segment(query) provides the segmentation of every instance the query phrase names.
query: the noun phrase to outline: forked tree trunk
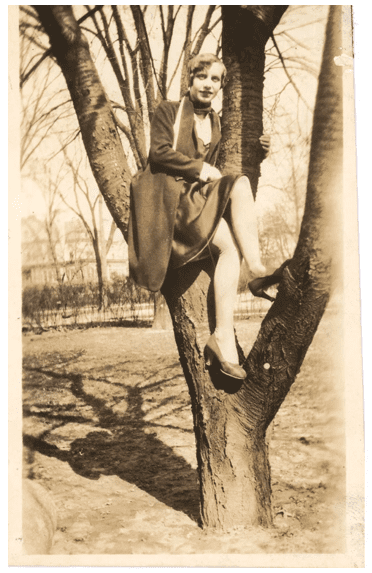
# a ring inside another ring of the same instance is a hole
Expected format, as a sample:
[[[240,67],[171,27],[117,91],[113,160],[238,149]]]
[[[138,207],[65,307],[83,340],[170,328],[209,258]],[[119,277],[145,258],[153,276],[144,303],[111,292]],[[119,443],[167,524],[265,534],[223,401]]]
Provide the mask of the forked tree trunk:
[[[197,455],[200,480],[202,525],[208,527],[227,528],[231,526],[271,525],[270,473],[265,442],[266,431],[295,379],[330,296],[330,271],[333,249],[327,229],[333,225],[332,213],[335,203],[340,200],[340,182],[342,146],[342,121],[341,84],[332,61],[341,42],[337,32],[341,24],[341,8],[332,5],[316,106],[308,184],[308,195],[300,238],[294,258],[284,276],[277,298],[264,321],[255,344],[245,363],[248,376],[241,388],[234,388],[216,372],[208,373],[204,367],[203,349],[210,332],[214,329],[211,285],[212,263],[206,261],[192,264],[168,274],[162,290],[170,310],[181,362],[191,397],[197,446]],[[100,189],[119,228],[125,232],[127,212],[125,201],[120,198],[120,188],[125,189],[126,165],[113,122],[111,132],[109,107],[91,60],[87,46],[68,7],[35,6],[50,37],[53,49],[67,81],[80,124],[87,152]],[[237,103],[234,99],[234,85],[227,88],[227,115],[224,125],[225,146],[222,157],[222,165],[236,167],[247,172],[255,190],[259,159],[255,146],[262,127],[262,66],[265,41],[278,22],[286,7],[272,6],[223,6],[225,33],[236,35],[238,27],[248,45],[233,42],[227,47],[228,67],[237,71],[233,82],[244,82],[244,88],[237,85]],[[230,146],[230,135],[226,137],[229,121],[229,105],[232,119],[237,115],[242,101],[247,108],[243,113],[248,119],[234,146]],[[107,145],[115,149],[117,185],[108,185],[109,172],[102,179],[101,170],[95,166],[104,163]],[[103,140],[95,129],[96,145],[92,147],[89,141],[93,126],[84,120],[88,112],[94,127],[104,117]],[[241,18],[250,25],[249,31],[258,35],[254,42],[244,27],[240,30]],[[252,123],[253,134],[245,147],[242,142]],[[248,146],[251,150],[247,165],[240,157]],[[251,56],[257,63],[257,74],[251,65]],[[244,99],[251,83],[251,98]],[[238,64],[242,49],[244,65]],[[245,84],[245,72],[251,79]],[[105,135],[113,137],[106,143]],[[92,88],[95,100],[89,96]]]

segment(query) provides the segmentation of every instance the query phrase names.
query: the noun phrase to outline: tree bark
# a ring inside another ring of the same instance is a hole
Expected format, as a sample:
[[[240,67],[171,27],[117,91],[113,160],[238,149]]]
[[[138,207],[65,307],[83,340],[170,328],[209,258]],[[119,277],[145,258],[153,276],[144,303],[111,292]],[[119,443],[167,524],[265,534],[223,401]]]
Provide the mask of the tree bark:
[[[262,114],[263,110],[263,93],[265,54],[265,46],[275,27],[288,6],[236,6],[222,5],[223,28],[222,33],[222,42],[223,60],[228,71],[227,82],[223,94],[222,139],[221,151],[219,157],[219,165],[224,173],[245,174],[249,177],[254,197],[256,196],[261,164],[263,155],[259,139],[263,132]]]
[[[213,294],[210,279],[213,269],[211,263],[206,261],[193,264],[192,268],[174,271],[168,275],[162,290],[171,312],[175,336],[185,377],[191,396],[199,475],[202,526],[225,529],[235,526],[271,526],[270,471],[265,440],[265,427],[254,423],[251,417],[247,417],[247,411],[261,412],[266,397],[253,389],[248,402],[240,403],[239,398],[244,390],[238,382],[235,386],[218,371],[206,372],[203,356],[203,349],[210,333],[214,328]]]
[[[100,311],[105,305],[105,282],[103,274],[103,268],[100,247],[98,235],[96,231],[93,242],[93,247],[95,255],[96,262],[97,276],[98,282],[99,298],[98,302]]]

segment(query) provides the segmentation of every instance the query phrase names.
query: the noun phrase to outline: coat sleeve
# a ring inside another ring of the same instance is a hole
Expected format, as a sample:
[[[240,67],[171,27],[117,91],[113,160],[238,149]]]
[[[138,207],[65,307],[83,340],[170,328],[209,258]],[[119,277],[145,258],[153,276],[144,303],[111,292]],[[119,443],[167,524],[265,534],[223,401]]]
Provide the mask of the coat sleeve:
[[[156,110],[151,123],[151,131],[149,161],[152,166],[168,174],[185,178],[187,181],[194,182],[198,180],[203,166],[203,161],[200,159],[194,159],[187,156],[178,151],[173,150],[173,139],[174,137],[173,124],[175,120],[175,114],[172,105],[168,102],[162,102]]]

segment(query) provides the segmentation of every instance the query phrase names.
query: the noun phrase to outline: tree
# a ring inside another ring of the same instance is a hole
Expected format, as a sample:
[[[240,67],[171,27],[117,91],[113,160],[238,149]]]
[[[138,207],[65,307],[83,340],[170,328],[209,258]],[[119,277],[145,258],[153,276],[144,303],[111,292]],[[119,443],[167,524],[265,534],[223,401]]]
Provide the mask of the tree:
[[[334,227],[332,217],[340,185],[339,177],[342,145],[340,81],[332,65],[340,19],[340,7],[331,7],[315,115],[305,211],[299,241],[292,261],[285,272],[278,296],[263,323],[254,347],[244,362],[247,373],[247,381],[232,394],[221,388],[223,381],[210,376],[205,370],[202,352],[210,327],[213,328],[213,311],[210,294],[211,263],[203,262],[169,273],[162,289],[171,313],[177,345],[192,401],[200,481],[202,525],[212,527],[271,525],[270,474],[265,437],[266,431],[294,381],[328,301],[331,285],[332,234]],[[128,188],[130,177],[127,160],[121,145],[111,107],[91,58],[88,44],[74,17],[71,6],[35,6],[50,40],[52,52],[62,70],[74,105],[88,157],[98,185],[117,225],[125,236],[128,214]],[[256,141],[262,130],[262,94],[265,45],[285,10],[286,6],[223,6],[223,53],[235,82],[224,92],[223,145],[221,165],[224,169],[244,171],[250,176],[252,187],[256,193],[261,158]],[[136,20],[144,66],[148,65],[146,44],[140,7],[130,7]],[[148,108],[150,116],[154,97],[149,90]]]
[[[261,222],[260,242],[262,255],[265,260],[274,262],[283,261],[291,257],[299,236],[304,208],[306,191],[306,179],[308,167],[308,159],[310,148],[310,142],[307,137],[302,137],[298,134],[292,133],[288,127],[285,139],[289,139],[289,143],[283,142],[281,148],[284,152],[287,161],[286,172],[281,174],[279,169],[275,185],[269,185],[270,189],[274,189],[277,193],[278,199],[264,215]]]
[[[56,204],[60,182],[61,182],[61,174],[59,171],[53,178],[50,169],[45,168],[42,184],[44,197],[46,205],[46,213],[44,221],[45,230],[47,235],[50,253],[53,263],[56,280],[60,287],[62,283],[62,279],[60,271],[60,267],[62,263],[60,256],[60,237],[56,222],[59,210]]]
[[[98,192],[92,192],[89,185],[80,172],[80,168],[82,161],[76,161],[76,157],[72,161],[65,149],[64,153],[66,165],[72,177],[72,186],[74,198],[74,204],[71,204],[60,191],[60,197],[65,204],[80,220],[84,228],[93,248],[96,264],[99,292],[99,309],[105,306],[106,300],[107,268],[107,255],[112,244],[114,235],[116,228],[116,223],[112,221],[109,234],[107,241],[105,239],[103,225],[102,200],[102,195]],[[80,200],[83,196],[85,200],[85,210],[82,206]]]

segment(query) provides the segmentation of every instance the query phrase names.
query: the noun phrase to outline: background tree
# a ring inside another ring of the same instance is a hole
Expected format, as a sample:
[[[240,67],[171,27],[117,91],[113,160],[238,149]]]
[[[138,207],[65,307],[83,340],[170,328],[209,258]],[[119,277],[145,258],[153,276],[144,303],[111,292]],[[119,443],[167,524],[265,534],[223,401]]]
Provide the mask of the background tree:
[[[279,261],[284,261],[292,256],[299,236],[304,209],[307,174],[309,160],[310,144],[307,137],[303,137],[297,133],[292,131],[288,125],[285,136],[281,149],[286,160],[286,169],[284,173],[278,165],[277,174],[277,180],[265,186],[272,191],[276,191],[278,198],[263,216],[260,225],[260,242],[263,258],[270,264],[274,265]],[[276,164],[275,157],[271,160]]]
[[[61,286],[63,280],[61,275],[60,268],[63,259],[61,257],[61,237],[56,222],[59,212],[58,199],[59,187],[61,180],[61,172],[59,171],[52,176],[50,169],[46,166],[44,166],[44,176],[41,185],[43,189],[43,193],[46,204],[46,213],[44,221],[45,230],[48,238],[49,249],[53,263],[56,281]]]
[[[84,159],[77,159],[75,155],[74,160],[69,157],[66,149],[64,153],[66,166],[71,180],[71,186],[73,190],[74,202],[70,203],[63,193],[59,192],[60,198],[64,203],[80,220],[85,230],[93,249],[96,264],[99,292],[99,309],[105,306],[106,300],[107,274],[107,256],[113,241],[114,234],[117,227],[114,221],[111,222],[110,230],[107,240],[105,238],[103,222],[102,203],[102,196],[97,190],[95,191],[90,188],[89,184],[81,174],[80,167]],[[85,205],[80,204],[83,198]]]
[[[332,123],[315,121],[315,132],[327,125],[330,134],[337,134],[330,143],[327,132],[322,133],[323,141],[314,146],[308,188],[308,200],[298,247],[293,261],[286,273],[278,298],[265,320],[255,345],[245,363],[248,374],[247,382],[233,395],[215,387],[204,367],[202,352],[209,330],[213,325],[213,312],[210,294],[211,263],[203,262],[169,274],[162,290],[171,312],[180,357],[192,400],[201,490],[202,521],[205,526],[227,527],[231,525],[271,525],[270,492],[270,476],[265,441],[265,432],[294,380],[319,321],[329,295],[329,254],[319,213],[327,213],[327,206],[322,203],[328,182],[319,168],[319,156],[327,163],[329,156],[339,152],[339,122],[341,117],[339,99],[333,107]],[[71,8],[66,6],[36,6],[40,19],[50,39],[53,53],[64,75],[72,99],[91,166],[99,187],[118,226],[125,236],[128,211],[129,166],[119,138],[111,107],[89,53],[89,46],[75,19]],[[223,124],[224,146],[221,163],[224,168],[243,170],[249,174],[254,192],[258,185],[260,155],[256,140],[262,132],[262,107],[263,67],[265,46],[286,7],[227,7],[223,7],[223,54],[237,79],[236,92],[232,86],[224,95],[225,105]],[[139,38],[145,40],[142,9],[133,13]],[[239,113],[244,129],[231,145],[230,125],[238,126]],[[149,87],[148,98],[149,118],[153,99],[151,83],[144,83]],[[235,25],[244,32],[243,39],[230,33]],[[326,70],[321,77],[334,81],[333,72]],[[339,24],[337,7],[332,9],[334,23]],[[143,77],[149,79],[149,70],[142,61]],[[330,107],[329,95],[322,103],[324,110]],[[331,96],[335,96],[338,87],[331,83]],[[328,36],[330,43],[335,39],[329,27]],[[326,47],[332,61],[332,44]],[[138,144],[137,153],[140,160],[142,147]],[[324,195],[319,197],[319,187],[323,187]],[[320,88],[319,99],[325,97]]]

